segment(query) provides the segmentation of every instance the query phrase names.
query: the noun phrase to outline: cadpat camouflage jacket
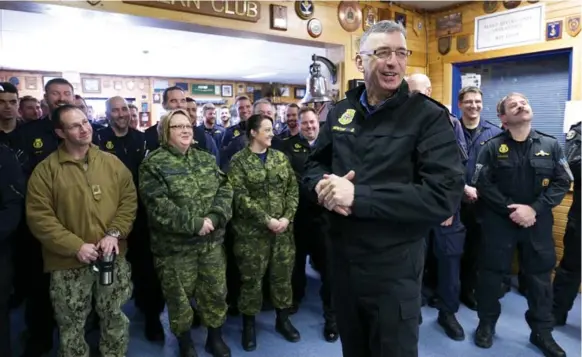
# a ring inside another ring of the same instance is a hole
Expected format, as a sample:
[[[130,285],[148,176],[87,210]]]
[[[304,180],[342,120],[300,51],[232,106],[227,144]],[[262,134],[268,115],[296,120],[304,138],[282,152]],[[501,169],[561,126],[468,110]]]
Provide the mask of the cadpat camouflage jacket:
[[[294,172],[285,154],[277,150],[268,149],[266,161],[264,165],[259,157],[247,147],[233,156],[228,176],[234,190],[234,200],[233,227],[238,234],[259,230],[260,233],[268,233],[267,223],[272,218],[278,219],[286,218],[292,223],[297,208],[299,195],[297,183]]]
[[[224,173],[220,171],[213,156],[206,152],[192,147],[184,155],[172,147],[161,146],[144,159],[139,171],[139,190],[148,214],[148,221],[151,233],[151,243],[153,255],[162,256],[172,254],[186,250],[193,244],[205,242],[221,242],[224,238],[224,229],[226,224],[232,216],[232,208],[233,190]],[[198,236],[205,217],[211,218],[215,231],[205,236]]]

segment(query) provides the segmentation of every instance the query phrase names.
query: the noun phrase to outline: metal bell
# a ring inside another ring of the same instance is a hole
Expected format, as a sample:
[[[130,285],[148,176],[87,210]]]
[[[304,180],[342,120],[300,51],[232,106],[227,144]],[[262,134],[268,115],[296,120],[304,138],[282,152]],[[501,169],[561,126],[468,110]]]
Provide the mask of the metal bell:
[[[329,87],[326,79],[321,73],[321,65],[314,61],[310,66],[310,74],[306,81],[306,87],[308,90],[301,102],[303,104],[318,102],[333,102],[333,98],[329,95]]]

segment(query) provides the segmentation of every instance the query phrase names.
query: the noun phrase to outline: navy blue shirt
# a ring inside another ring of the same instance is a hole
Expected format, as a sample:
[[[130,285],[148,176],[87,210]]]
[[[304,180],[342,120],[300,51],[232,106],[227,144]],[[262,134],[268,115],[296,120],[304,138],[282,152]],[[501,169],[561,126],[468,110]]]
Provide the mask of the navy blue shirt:
[[[371,114],[383,106],[390,98],[387,99],[383,101],[379,104],[375,106],[372,106],[368,103],[367,98],[367,92],[365,88],[360,97],[360,102],[362,106],[366,110],[368,114]]]
[[[263,152],[265,153],[256,153],[256,154],[263,164],[266,162],[267,156],[267,151]]]

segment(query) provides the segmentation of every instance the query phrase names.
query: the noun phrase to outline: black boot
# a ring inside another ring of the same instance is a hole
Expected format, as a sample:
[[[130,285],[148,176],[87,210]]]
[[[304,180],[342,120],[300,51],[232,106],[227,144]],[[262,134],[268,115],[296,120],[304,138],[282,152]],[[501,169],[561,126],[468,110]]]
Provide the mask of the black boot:
[[[447,335],[452,339],[456,341],[461,341],[465,339],[465,336],[463,328],[460,324],[456,318],[455,314],[443,311],[439,311],[437,322],[444,330]]]
[[[145,326],[144,333],[147,340],[151,342],[161,341],[165,341],[165,336],[164,331],[162,325],[158,316],[152,315],[154,316],[146,316],[145,321]]]
[[[338,327],[337,329],[337,324],[334,318],[326,318],[325,321],[323,332],[324,339],[328,342],[334,342],[338,340],[339,336]]]
[[[242,346],[245,351],[254,351],[257,346],[256,339],[255,320],[255,316],[245,315],[243,313],[243,323],[242,342]]]
[[[230,349],[225,343],[222,338],[221,327],[213,328],[208,328],[207,342],[206,340],[205,350],[214,357],[230,357],[231,353]]]
[[[196,357],[198,356],[194,347],[192,339],[190,335],[190,331],[184,333],[177,337],[179,348],[180,357]]]
[[[480,321],[475,334],[474,341],[477,346],[483,348],[490,348],[493,343],[493,337],[495,334],[495,324],[488,322]]]
[[[530,342],[541,350],[545,357],[566,357],[565,351],[557,344],[552,335],[550,331],[543,331],[545,332],[535,333],[533,331],[530,335]]]
[[[287,309],[277,309],[276,327],[276,331],[281,334],[284,338],[290,342],[298,342],[300,339],[300,335],[296,328],[294,327],[289,319],[289,313]]]

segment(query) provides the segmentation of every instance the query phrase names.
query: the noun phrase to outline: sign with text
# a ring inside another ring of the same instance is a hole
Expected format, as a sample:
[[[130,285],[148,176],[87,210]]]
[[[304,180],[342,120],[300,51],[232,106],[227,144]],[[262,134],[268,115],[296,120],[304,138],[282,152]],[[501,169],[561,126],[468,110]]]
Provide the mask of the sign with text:
[[[215,95],[216,90],[215,89],[215,85],[207,84],[192,84],[191,93],[191,94],[206,95]]]
[[[259,1],[255,1],[243,0],[239,1],[235,0],[225,0],[221,1],[217,0],[208,1],[198,0],[166,0],[148,1],[124,0],[121,2],[132,4],[162,9],[172,10],[182,12],[186,12],[203,15],[226,18],[243,21],[252,22],[256,22],[260,19],[261,13],[261,7]]]
[[[474,52],[481,52],[494,50],[543,42],[545,38],[545,8],[543,3],[534,5],[478,17],[475,18],[475,38]]]

